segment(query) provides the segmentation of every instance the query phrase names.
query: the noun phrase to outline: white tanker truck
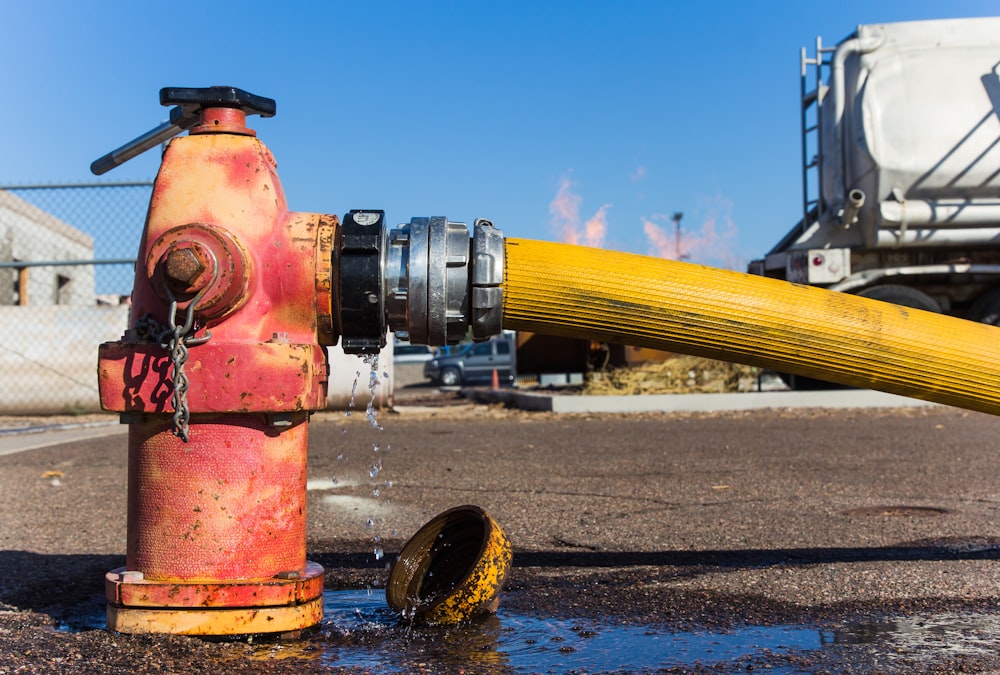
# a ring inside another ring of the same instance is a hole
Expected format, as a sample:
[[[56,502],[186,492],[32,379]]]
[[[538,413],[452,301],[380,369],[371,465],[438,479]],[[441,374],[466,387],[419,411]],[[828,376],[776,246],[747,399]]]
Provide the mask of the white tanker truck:
[[[999,17],[863,25],[835,47],[824,47],[818,38],[813,58],[802,49],[802,117],[803,219],[760,260],[750,262],[749,272],[1000,325],[1000,21]]]

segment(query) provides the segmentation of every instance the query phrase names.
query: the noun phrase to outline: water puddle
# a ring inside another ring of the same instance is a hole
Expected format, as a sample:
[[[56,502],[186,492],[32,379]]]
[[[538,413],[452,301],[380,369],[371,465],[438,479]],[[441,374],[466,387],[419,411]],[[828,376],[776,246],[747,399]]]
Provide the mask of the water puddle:
[[[763,657],[821,649],[824,641],[819,630],[798,626],[748,627],[730,632],[670,632],[639,625],[619,625],[588,619],[559,620],[545,619],[500,608],[499,614],[459,627],[413,628],[400,623],[397,616],[387,608],[382,590],[328,591],[325,595],[325,617],[319,629],[300,642],[263,644],[257,647],[256,659],[301,658],[340,668],[357,668],[377,674],[450,671],[464,667],[477,672],[518,673],[544,673],[629,671],[640,672],[682,666],[738,663]],[[769,672],[784,672],[780,665],[769,668]]]
[[[497,615],[459,627],[413,628],[402,624],[386,606],[382,590],[328,591],[325,595],[325,618],[319,628],[297,643],[259,643],[254,656],[258,659],[305,659],[325,667],[354,668],[377,674],[423,672],[546,673],[654,672],[669,669],[708,669],[729,672],[763,669],[771,673],[809,673],[817,658],[825,670],[854,669],[880,663],[881,673],[897,664],[906,672],[919,664],[934,664],[956,656],[992,658],[1000,648],[1000,615],[979,613],[946,613],[915,617],[900,617],[872,623],[846,623],[831,629],[800,625],[746,626],[727,631],[675,631],[598,619],[553,620],[501,608]]]
[[[744,626],[729,630],[672,631],[659,627],[621,624],[618,620],[595,617],[584,619],[555,619],[501,608],[497,614],[462,626],[413,628],[402,623],[388,607],[382,589],[325,591],[323,622],[296,640],[282,641],[272,637],[249,639],[255,661],[303,661],[326,668],[352,668],[379,675],[421,672],[517,673],[639,673],[691,669],[733,672],[764,670],[770,673],[813,673],[818,663],[824,672],[911,672],[950,663],[965,663],[960,672],[979,672],[977,664],[987,664],[992,673],[1000,647],[1000,614],[956,612],[894,617],[867,623],[848,623],[820,628],[804,625]],[[76,606],[55,627],[58,632],[105,630],[104,605],[97,600]]]

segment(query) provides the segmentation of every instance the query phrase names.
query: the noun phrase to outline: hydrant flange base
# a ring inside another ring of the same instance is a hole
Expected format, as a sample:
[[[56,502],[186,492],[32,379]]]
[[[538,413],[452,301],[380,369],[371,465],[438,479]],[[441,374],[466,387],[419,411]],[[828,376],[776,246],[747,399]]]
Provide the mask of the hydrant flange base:
[[[107,605],[107,625],[109,630],[130,634],[163,633],[204,636],[246,635],[293,632],[314,626],[322,620],[324,600],[320,597],[307,603],[285,607],[272,607],[198,610],[188,609],[179,610],[169,609],[128,608]]]
[[[294,631],[316,625],[323,617],[322,597],[325,571],[321,565],[308,561],[305,570],[290,572],[280,577],[221,582],[175,582],[143,579],[141,574],[120,568],[108,572],[105,577],[108,628],[112,630],[125,633],[169,633],[199,635],[237,635]]]
[[[305,570],[292,572],[287,576],[259,579],[216,581],[174,581],[146,579],[140,574],[138,580],[130,578],[136,572],[130,572],[124,567],[109,571],[105,577],[106,598],[109,604],[125,607],[144,607],[161,609],[259,607],[272,607],[304,603],[322,595],[325,570],[321,565],[308,561]]]

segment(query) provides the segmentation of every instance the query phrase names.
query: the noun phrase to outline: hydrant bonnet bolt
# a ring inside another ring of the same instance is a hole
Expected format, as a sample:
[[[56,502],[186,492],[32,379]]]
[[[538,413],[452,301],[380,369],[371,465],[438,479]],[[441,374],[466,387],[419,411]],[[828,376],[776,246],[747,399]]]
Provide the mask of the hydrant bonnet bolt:
[[[181,244],[171,249],[167,254],[165,262],[164,273],[167,284],[173,286],[178,290],[197,290],[196,283],[201,275],[207,268],[206,263],[212,265],[212,261],[205,260],[205,251],[196,244]]]

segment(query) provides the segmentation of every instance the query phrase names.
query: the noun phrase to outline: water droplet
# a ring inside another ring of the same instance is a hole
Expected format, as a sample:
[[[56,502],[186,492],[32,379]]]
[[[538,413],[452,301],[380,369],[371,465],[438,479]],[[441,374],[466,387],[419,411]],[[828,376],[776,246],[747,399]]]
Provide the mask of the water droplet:
[[[372,529],[374,525],[373,521],[370,517],[366,522],[366,529],[370,530]]]
[[[361,373],[359,369],[356,373],[355,379],[352,386],[351,393],[349,401],[345,415],[349,417],[353,408],[355,407],[355,401],[357,388],[359,380]]]
[[[364,355],[364,362],[369,365],[370,369],[369,376],[369,399],[366,411],[367,417],[372,428],[378,430],[382,430],[381,425],[376,421],[377,413],[375,409],[376,390],[379,385],[378,372],[378,354]]]
[[[376,487],[373,491],[373,496],[376,498],[380,497],[380,492],[379,488]]]
[[[382,546],[376,546],[374,550],[375,560],[381,560],[384,556],[384,551]]]

